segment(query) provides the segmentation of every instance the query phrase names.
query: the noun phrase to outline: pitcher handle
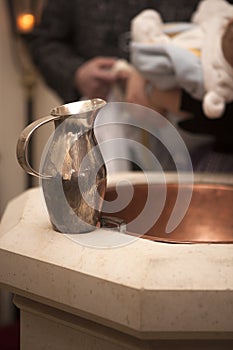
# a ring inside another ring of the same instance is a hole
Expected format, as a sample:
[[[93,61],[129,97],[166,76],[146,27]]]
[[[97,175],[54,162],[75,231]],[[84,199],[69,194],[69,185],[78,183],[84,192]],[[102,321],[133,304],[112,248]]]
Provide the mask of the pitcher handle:
[[[41,174],[32,168],[28,160],[28,148],[30,140],[34,131],[38,129],[41,126],[51,121],[52,121],[56,120],[60,118],[60,116],[56,116],[50,115],[49,116],[43,117],[33,122],[26,127],[21,133],[18,140],[16,149],[17,159],[21,167],[29,174],[39,177],[43,178],[50,177],[42,174]]]

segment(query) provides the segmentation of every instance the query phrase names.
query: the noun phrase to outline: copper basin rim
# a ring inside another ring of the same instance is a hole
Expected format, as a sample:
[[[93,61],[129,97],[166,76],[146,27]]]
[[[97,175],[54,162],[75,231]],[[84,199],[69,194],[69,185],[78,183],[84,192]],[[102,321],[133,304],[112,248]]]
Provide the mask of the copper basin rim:
[[[175,243],[233,243],[233,186],[228,185],[210,184],[194,183],[191,202],[185,215],[177,227],[170,233],[166,233],[165,229],[176,200],[178,191],[178,184],[166,184],[167,191],[165,204],[161,214],[158,219],[148,231],[141,236],[141,238],[162,242]],[[140,214],[146,202],[148,194],[148,188],[147,184],[135,184],[133,187],[134,193],[131,201],[125,208],[117,212],[105,214],[124,219],[127,225],[127,234],[141,235],[140,229],[140,225],[133,224],[133,220]],[[106,201],[111,201],[115,200],[117,196],[115,187],[109,187],[106,192],[105,199],[105,204],[103,208],[103,215],[105,215],[104,211],[108,205]],[[159,199],[162,190],[162,185],[158,184],[150,184],[150,190],[153,196],[155,196]],[[188,185],[182,184],[183,190],[188,189]]]

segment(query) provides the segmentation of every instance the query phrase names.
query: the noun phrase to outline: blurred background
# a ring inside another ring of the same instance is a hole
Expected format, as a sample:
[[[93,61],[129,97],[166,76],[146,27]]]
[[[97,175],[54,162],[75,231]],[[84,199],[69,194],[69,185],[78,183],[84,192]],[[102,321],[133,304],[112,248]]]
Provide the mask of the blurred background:
[[[16,160],[16,143],[21,130],[30,122],[32,118],[36,118],[49,114],[51,108],[61,103],[59,98],[46,86],[32,66],[20,39],[21,31],[30,29],[32,19],[19,17],[29,10],[38,18],[44,1],[5,0],[7,1],[0,1],[0,125],[0,216],[1,218],[7,204],[11,199],[24,191],[28,187],[33,185],[32,181],[19,166]],[[18,336],[17,311],[12,303],[12,295],[5,288],[0,288],[0,350],[15,349],[18,343]],[[33,152],[35,156],[34,160],[35,164],[39,164],[39,159],[37,162],[37,156],[40,147],[46,139],[50,130],[43,130],[37,137],[36,142],[33,142]],[[29,4],[33,4],[34,8],[30,8]]]

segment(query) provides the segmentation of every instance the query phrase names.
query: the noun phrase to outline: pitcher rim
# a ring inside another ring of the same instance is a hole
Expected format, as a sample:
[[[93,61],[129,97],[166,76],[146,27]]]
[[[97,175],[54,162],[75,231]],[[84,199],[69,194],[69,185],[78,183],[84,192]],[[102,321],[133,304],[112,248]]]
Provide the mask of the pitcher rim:
[[[81,114],[97,110],[106,105],[107,102],[105,100],[98,98],[94,98],[92,99],[75,101],[55,107],[52,109],[50,114],[53,116],[67,116]]]

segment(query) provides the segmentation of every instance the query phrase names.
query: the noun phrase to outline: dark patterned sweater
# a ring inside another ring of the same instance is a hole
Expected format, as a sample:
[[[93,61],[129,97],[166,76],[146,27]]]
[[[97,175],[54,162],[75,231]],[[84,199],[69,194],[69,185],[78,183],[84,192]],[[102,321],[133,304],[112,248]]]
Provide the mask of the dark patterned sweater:
[[[176,1],[172,0],[106,0],[49,0],[44,10],[40,24],[28,38],[29,47],[35,64],[38,68],[48,85],[57,92],[66,103],[80,97],[73,84],[74,74],[79,65],[88,59],[98,56],[112,56],[120,58],[128,58],[127,45],[127,33],[129,33],[131,19],[144,9],[151,8],[159,11],[164,21],[188,21],[196,7],[198,0],[180,0]]]

